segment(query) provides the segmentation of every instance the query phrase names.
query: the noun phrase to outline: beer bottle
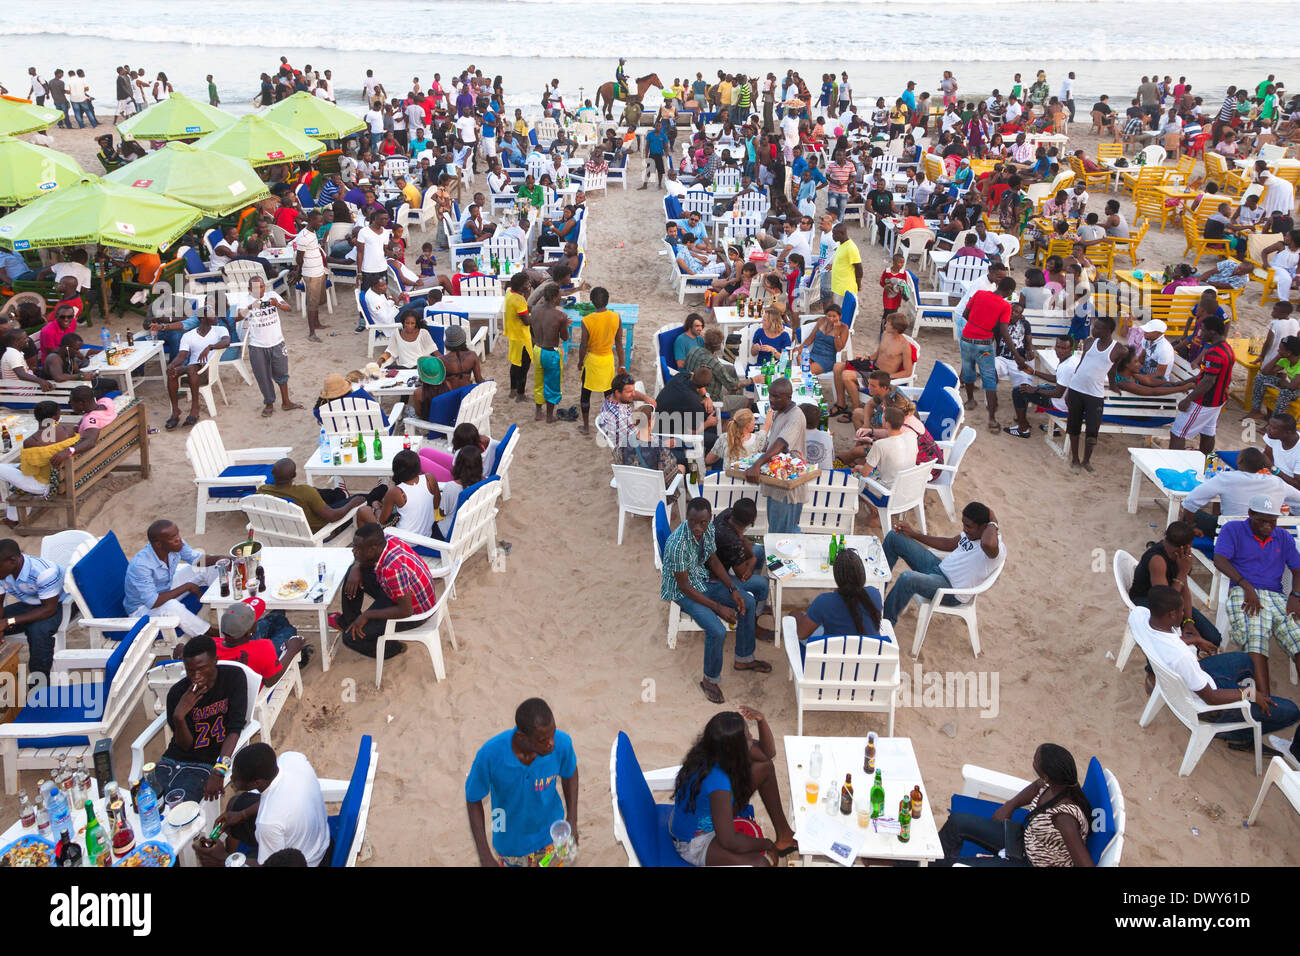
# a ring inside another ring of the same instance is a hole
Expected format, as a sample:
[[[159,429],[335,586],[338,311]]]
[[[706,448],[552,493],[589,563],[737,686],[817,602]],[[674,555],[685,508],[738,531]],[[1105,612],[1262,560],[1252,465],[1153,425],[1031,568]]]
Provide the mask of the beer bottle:
[[[87,798],[85,805],[87,820],[85,831],[86,847],[86,865],[99,867],[111,865],[109,850],[104,837],[103,829],[95,817],[93,801]]]
[[[375,461],[380,461],[383,457],[383,451],[382,442],[377,427],[374,432],[373,445],[374,454],[373,457]]]
[[[8,452],[12,450],[13,445],[10,433],[6,426],[0,426],[0,441],[4,452]]]
[[[874,732],[869,732],[864,750],[864,772],[869,778],[875,773],[876,749],[876,736]]]
[[[365,444],[359,432],[355,439],[355,450],[358,463],[366,463],[366,455]]]
[[[834,565],[838,551],[837,535],[832,535],[829,545],[828,554],[828,564],[832,566]]]
[[[875,775],[874,782],[870,792],[871,806],[871,814],[873,818],[877,818],[883,815],[884,799],[884,792],[881,771],[877,769]]]
[[[852,814],[853,809],[853,789],[851,781],[851,774],[846,773],[845,779],[840,792],[840,813],[846,815]]]
[[[910,801],[906,796],[900,801],[899,820],[900,829],[898,836],[899,841],[905,843],[909,842],[910,838],[910,825],[911,821],[910,812]]]
[[[923,797],[918,783],[912,790],[910,796],[910,816],[914,819],[919,818],[922,814],[922,809]]]

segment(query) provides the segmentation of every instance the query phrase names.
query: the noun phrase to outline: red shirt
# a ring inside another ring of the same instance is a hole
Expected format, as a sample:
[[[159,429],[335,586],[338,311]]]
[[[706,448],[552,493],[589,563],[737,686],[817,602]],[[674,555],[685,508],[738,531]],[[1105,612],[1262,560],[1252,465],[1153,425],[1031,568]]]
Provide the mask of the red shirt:
[[[972,296],[969,305],[969,316],[963,331],[963,339],[975,341],[992,339],[995,327],[999,323],[1008,323],[1011,313],[1011,303],[994,292],[981,289]]]
[[[1209,376],[1214,377],[1214,383],[1209,390],[1198,398],[1193,399],[1193,403],[1212,408],[1221,406],[1226,403],[1236,357],[1226,341],[1221,341],[1211,346],[1207,347],[1200,357],[1200,374],[1198,382]]]
[[[217,642],[217,661],[233,661],[245,664],[261,676],[264,682],[279,673],[281,669],[274,645],[269,639],[255,639],[233,647],[227,647],[222,639]]]
[[[411,596],[413,614],[419,614],[431,609],[436,602],[434,582],[423,559],[404,542],[396,538],[388,538],[386,546],[376,565],[376,575],[385,594],[395,602],[407,595]]]
[[[897,309],[901,306],[902,295],[891,295],[889,291],[888,280],[895,279],[906,281],[906,272],[894,273],[887,269],[882,272],[880,279],[880,285],[885,290],[882,296],[884,309]]]
[[[282,206],[275,212],[275,218],[277,225],[289,235],[293,235],[297,233],[296,223],[301,213],[299,209],[289,206]]]
[[[461,280],[467,278],[481,276],[486,276],[489,274],[479,271],[469,273],[458,273],[453,275],[452,280],[452,294],[458,296],[461,294],[460,287]]]

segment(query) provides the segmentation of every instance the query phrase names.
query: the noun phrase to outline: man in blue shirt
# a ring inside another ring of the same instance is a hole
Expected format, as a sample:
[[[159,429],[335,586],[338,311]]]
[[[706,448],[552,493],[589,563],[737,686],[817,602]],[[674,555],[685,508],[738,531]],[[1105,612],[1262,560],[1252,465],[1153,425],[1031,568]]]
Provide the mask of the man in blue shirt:
[[[137,617],[144,614],[175,617],[179,620],[180,628],[187,637],[207,636],[216,638],[219,631],[196,614],[201,607],[199,599],[208,585],[216,578],[215,555],[205,556],[183,540],[176,524],[168,519],[160,519],[149,526],[147,532],[148,544],[131,558],[126,573],[123,604],[128,616]],[[261,484],[256,476],[250,476],[250,484]],[[183,561],[186,567],[178,567]]]
[[[35,273],[27,264],[21,255],[17,252],[0,249],[0,281],[9,282],[35,278]]]
[[[652,164],[658,175],[658,187],[662,189],[665,170],[665,156],[669,146],[669,138],[663,129],[662,122],[654,126],[650,133],[645,136],[645,143],[647,160],[643,177],[643,183],[638,189],[646,189],[648,185]]]
[[[63,569],[56,564],[34,556],[25,556],[15,539],[2,539],[0,543],[0,589],[9,600],[4,609],[4,627],[0,637],[1,645],[5,635],[25,634],[29,647],[28,669],[31,674],[42,674],[48,680],[55,648],[55,635],[62,620],[61,600],[63,596]]]
[[[464,786],[471,831],[481,866],[536,866],[554,850],[550,833],[551,825],[563,819],[569,823],[575,844],[578,838],[577,804],[579,783],[576,756],[570,736],[557,730],[551,709],[542,698],[530,698],[521,703],[515,711],[515,727],[490,738],[477,752]],[[490,796],[492,807],[492,839],[489,847],[483,799]]]
[[[908,108],[911,114],[915,114],[917,109],[917,102],[915,92],[915,81],[908,81],[906,88],[902,93],[900,97]]]

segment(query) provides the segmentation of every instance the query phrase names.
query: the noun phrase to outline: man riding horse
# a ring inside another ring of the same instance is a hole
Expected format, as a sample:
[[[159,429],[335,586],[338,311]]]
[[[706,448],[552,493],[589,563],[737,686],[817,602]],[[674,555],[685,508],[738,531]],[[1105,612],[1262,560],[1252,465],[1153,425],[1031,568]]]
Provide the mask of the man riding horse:
[[[621,99],[625,99],[629,89],[627,82],[627,76],[624,68],[626,62],[625,58],[620,57],[615,73],[613,97],[616,100]]]
[[[602,84],[597,91],[596,100],[597,106],[603,109],[604,116],[607,120],[612,118],[612,109],[616,101],[623,100],[629,102],[642,100],[648,88],[652,86],[663,89],[663,85],[656,73],[635,79],[636,89],[632,89],[625,70],[626,58],[620,58],[613,81]]]

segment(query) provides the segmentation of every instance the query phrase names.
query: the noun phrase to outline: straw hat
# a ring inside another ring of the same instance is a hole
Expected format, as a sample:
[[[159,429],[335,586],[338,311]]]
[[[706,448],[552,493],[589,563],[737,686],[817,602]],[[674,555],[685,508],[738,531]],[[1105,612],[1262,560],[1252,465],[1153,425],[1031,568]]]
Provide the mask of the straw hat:
[[[442,384],[445,380],[446,373],[444,364],[441,359],[436,356],[427,356],[419,359],[417,366],[418,376],[421,382],[434,386]]]
[[[320,397],[328,401],[342,397],[352,392],[347,378],[337,373],[330,373],[325,378]]]

